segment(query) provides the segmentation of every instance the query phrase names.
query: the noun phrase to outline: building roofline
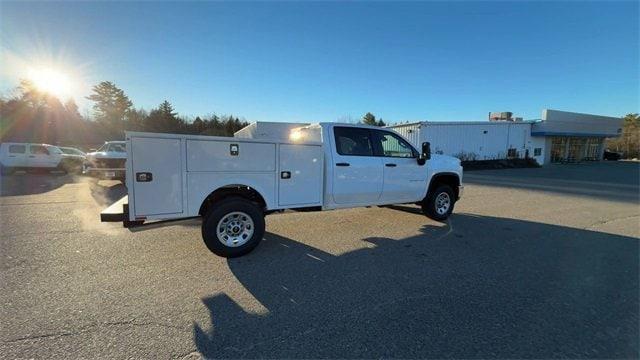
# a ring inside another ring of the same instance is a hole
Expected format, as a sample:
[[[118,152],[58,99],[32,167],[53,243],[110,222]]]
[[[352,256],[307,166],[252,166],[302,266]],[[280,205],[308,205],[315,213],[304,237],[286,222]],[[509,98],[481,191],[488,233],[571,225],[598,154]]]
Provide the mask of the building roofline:
[[[386,126],[391,128],[396,127],[419,125],[426,125],[494,125],[517,124],[531,124],[540,122],[540,120],[533,120],[511,121],[499,121],[479,120],[474,121],[422,121],[403,124],[392,125]]]

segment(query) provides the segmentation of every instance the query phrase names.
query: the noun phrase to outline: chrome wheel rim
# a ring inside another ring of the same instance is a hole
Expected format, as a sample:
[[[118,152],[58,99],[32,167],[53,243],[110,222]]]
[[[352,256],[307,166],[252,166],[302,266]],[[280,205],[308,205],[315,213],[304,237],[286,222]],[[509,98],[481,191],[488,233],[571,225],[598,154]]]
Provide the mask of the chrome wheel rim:
[[[436,212],[440,215],[444,215],[449,211],[451,204],[451,200],[449,194],[445,192],[441,192],[436,198],[435,203]]]
[[[243,212],[232,212],[225,215],[218,223],[216,229],[216,234],[219,241],[226,246],[231,247],[238,247],[243,245],[250,240],[254,232],[254,223],[250,216]]]

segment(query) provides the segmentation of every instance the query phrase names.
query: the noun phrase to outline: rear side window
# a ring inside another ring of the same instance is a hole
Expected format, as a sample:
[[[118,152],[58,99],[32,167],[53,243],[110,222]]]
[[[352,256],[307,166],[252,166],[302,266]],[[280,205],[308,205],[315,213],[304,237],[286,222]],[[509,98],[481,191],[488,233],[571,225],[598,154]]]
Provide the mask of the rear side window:
[[[49,153],[46,147],[39,145],[31,145],[30,148],[30,153],[33,154],[41,154],[48,155]]]
[[[364,156],[373,156],[373,150],[371,138],[371,132],[367,129],[344,127],[334,127],[334,133],[336,144],[336,149],[339,155]]]
[[[20,154],[24,154],[26,151],[26,146],[24,145],[10,145],[9,148],[9,153]]]

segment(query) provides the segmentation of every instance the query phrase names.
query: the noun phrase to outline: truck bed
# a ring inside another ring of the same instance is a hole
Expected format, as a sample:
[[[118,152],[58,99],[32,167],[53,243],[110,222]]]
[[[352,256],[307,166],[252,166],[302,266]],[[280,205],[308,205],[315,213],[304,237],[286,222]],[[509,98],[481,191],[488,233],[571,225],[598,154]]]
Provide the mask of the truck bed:
[[[297,143],[274,140],[131,132],[126,132],[126,138],[128,143],[126,184],[128,189],[129,220],[170,219],[197,216],[205,199],[215,190],[226,187],[246,186],[256,190],[264,200],[267,210],[318,206],[322,205],[324,161],[322,143]]]

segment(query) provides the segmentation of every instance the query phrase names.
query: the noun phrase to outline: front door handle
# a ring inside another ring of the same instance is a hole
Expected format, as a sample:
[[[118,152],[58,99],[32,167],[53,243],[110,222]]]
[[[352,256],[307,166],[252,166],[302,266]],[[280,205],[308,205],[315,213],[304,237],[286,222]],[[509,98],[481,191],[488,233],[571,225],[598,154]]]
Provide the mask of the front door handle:
[[[29,158],[34,158],[37,156],[34,155],[30,155]]]
[[[395,167],[398,166],[394,163],[386,163],[385,166],[390,167]]]
[[[336,166],[350,166],[350,164],[348,163],[336,163]]]

